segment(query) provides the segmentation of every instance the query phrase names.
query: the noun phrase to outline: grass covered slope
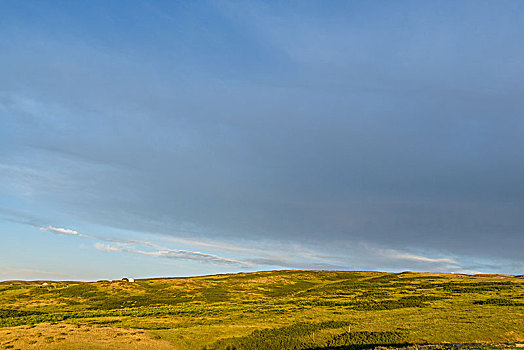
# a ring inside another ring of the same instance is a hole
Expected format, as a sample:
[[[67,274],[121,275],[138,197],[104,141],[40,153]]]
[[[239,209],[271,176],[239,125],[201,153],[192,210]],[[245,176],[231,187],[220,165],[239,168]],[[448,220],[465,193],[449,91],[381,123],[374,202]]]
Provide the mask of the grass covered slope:
[[[48,282],[47,286],[39,282],[8,281],[0,283],[0,348],[71,348],[73,343],[79,348],[108,348],[101,340],[116,334],[111,344],[118,344],[117,348],[147,348],[146,343],[158,348],[201,349],[256,349],[361,348],[367,346],[412,343],[463,343],[524,342],[524,277],[497,275],[470,276],[447,274],[314,271],[271,271],[265,272],[183,278],[148,279],[131,282]],[[68,330],[59,335],[55,335],[58,326]],[[105,336],[82,337],[91,333]],[[74,330],[85,329],[84,333]]]

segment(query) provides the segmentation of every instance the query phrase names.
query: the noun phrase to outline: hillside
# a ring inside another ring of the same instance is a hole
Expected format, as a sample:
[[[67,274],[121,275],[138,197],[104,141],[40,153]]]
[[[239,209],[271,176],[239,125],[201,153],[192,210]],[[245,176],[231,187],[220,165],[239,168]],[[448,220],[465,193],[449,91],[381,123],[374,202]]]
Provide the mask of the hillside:
[[[393,347],[403,344],[489,343],[491,347],[519,347],[524,340],[524,278],[520,276],[492,275],[473,276],[449,274],[316,271],[296,271],[292,270],[207,276],[186,278],[141,279],[134,282],[95,282],[9,281],[0,283],[0,348],[99,349],[146,348],[167,349],[257,349],[365,348],[381,345]]]

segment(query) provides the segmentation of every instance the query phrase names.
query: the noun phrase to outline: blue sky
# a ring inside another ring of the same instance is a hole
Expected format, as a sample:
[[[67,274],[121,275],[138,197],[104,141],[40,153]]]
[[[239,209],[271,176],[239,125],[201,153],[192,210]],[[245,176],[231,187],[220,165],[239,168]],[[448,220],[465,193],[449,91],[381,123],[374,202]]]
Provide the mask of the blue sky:
[[[524,30],[524,4],[519,1],[264,1],[182,1],[178,2],[148,1],[1,1],[0,10],[0,279],[98,279],[130,277],[175,276],[290,268],[363,270],[522,273],[524,236],[524,118],[524,49],[520,39]]]

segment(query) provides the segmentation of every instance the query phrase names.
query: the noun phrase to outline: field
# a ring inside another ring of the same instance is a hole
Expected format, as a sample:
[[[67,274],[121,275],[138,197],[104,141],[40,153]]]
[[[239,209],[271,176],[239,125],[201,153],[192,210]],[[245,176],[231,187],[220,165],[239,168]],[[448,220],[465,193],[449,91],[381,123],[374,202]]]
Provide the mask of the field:
[[[0,283],[0,349],[208,349],[358,349],[380,347],[436,348],[440,347],[485,348],[518,348],[524,346],[524,276],[480,275],[473,276],[449,274],[316,271],[296,271],[292,270],[207,276],[184,278],[140,279],[133,283],[104,281],[96,282],[9,281]]]

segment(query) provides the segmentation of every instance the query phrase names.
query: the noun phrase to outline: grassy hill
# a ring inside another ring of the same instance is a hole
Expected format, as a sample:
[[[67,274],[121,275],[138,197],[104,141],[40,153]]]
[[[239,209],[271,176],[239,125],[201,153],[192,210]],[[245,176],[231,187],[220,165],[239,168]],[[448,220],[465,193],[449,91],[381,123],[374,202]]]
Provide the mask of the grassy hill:
[[[488,347],[519,347],[524,340],[524,276],[491,275],[473,276],[448,274],[315,271],[271,271],[185,278],[140,279],[134,283],[101,281],[91,283],[36,281],[9,281],[0,283],[0,348],[101,349],[146,348],[167,349],[356,349],[382,345],[392,347],[410,344],[471,343],[486,343]]]

